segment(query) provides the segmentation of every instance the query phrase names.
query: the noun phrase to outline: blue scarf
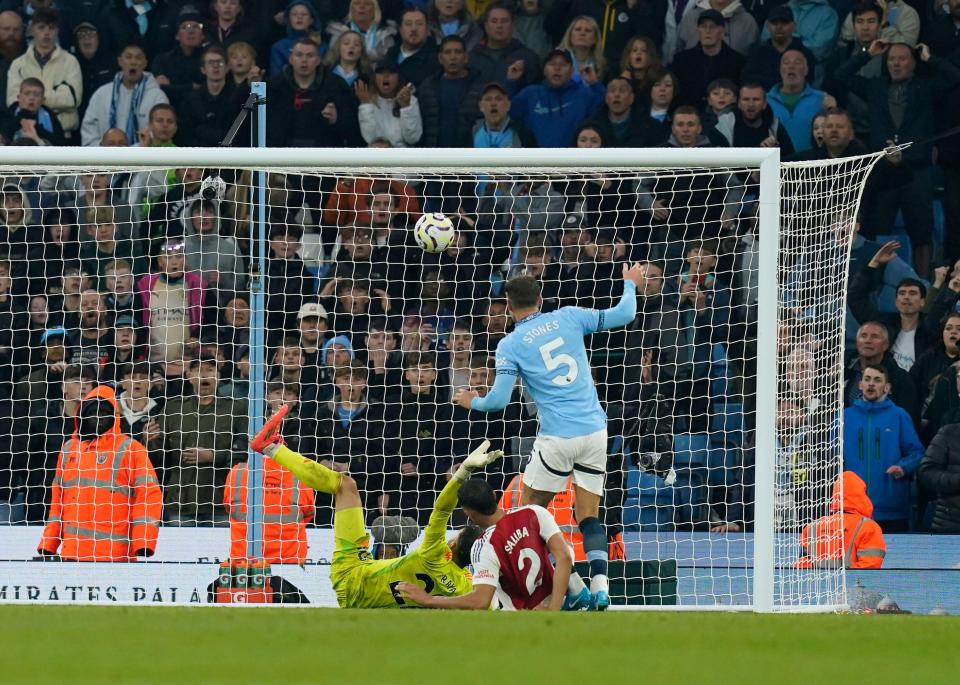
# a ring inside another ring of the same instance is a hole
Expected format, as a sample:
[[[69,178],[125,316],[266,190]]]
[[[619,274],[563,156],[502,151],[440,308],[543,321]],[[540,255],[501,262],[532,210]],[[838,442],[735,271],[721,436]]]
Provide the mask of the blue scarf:
[[[142,100],[147,80],[146,74],[143,74],[134,89],[130,101],[130,107],[127,118],[125,130],[129,144],[134,145],[138,140],[137,134],[138,128],[138,113]],[[109,123],[109,128],[117,128],[117,106],[122,86],[122,72],[115,74],[113,85],[113,92],[110,106]]]
[[[48,133],[53,133],[53,127],[51,115],[49,111],[45,107],[41,107],[36,113],[36,122],[38,127]],[[14,139],[19,139],[23,137],[23,135],[19,129],[14,135]],[[14,117],[19,116],[22,110],[18,105],[14,113]]]
[[[339,63],[333,68],[333,73],[341,77],[347,84],[347,85],[352,87],[359,77],[359,72],[356,68],[352,74],[346,74]]]
[[[140,35],[143,36],[146,34],[148,27],[148,14],[153,8],[151,2],[145,2],[141,4],[143,11],[141,12],[135,11],[136,16],[134,18],[137,24]],[[133,0],[125,0],[125,4],[128,9],[134,9],[134,5]]]
[[[376,54],[378,32],[379,26],[376,24],[372,24],[366,33],[355,23],[352,20],[349,24],[349,29],[355,32],[362,36],[365,44],[365,50],[368,56],[372,56]]]

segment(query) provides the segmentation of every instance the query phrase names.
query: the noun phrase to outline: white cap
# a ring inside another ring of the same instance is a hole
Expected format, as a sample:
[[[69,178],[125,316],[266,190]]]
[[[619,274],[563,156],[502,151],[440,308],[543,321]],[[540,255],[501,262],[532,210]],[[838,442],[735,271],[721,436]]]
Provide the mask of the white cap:
[[[298,320],[309,317],[318,317],[326,320],[328,316],[327,312],[321,304],[317,303],[304,303],[301,307],[297,316]]]

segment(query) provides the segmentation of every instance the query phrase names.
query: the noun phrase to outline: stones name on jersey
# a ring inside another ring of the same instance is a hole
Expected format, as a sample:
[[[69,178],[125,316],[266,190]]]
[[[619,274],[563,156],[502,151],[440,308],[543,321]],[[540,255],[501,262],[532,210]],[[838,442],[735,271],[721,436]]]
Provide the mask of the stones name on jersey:
[[[524,343],[531,344],[538,337],[560,329],[559,321],[553,320],[536,326],[524,332],[522,339]]]

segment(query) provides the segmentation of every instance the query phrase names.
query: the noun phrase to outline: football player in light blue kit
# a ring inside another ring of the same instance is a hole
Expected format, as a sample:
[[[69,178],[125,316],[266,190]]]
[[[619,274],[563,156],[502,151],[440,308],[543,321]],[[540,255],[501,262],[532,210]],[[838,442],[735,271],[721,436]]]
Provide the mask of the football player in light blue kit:
[[[590,567],[591,585],[580,597],[567,597],[570,604],[586,602],[588,593],[591,610],[605,610],[609,605],[607,536],[598,516],[604,486],[607,456],[607,417],[600,404],[592,376],[584,340],[586,335],[623,326],[632,322],[636,315],[636,288],[642,277],[641,265],[623,266],[624,290],[620,302],[611,309],[601,311],[568,306],[549,313],[541,312],[540,283],[530,275],[520,275],[510,279],[505,286],[509,313],[515,321],[515,329],[499,343],[496,353],[496,381],[488,394],[481,398],[476,391],[460,390],[453,401],[465,408],[483,411],[497,411],[508,405],[518,375],[536,403],[540,427],[523,479],[522,505],[548,506],[555,494],[565,490],[568,478],[572,475],[575,488],[575,513]]]

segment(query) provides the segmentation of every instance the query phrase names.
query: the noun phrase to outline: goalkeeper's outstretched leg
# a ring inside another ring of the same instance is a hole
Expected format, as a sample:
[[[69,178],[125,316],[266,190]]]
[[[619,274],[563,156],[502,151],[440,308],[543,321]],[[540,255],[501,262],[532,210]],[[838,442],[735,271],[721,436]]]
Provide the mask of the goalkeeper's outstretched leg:
[[[333,470],[302,455],[286,447],[279,432],[284,417],[290,408],[285,405],[278,410],[264,425],[250,443],[251,448],[271,458],[296,476],[301,482],[317,491],[333,495],[335,499],[335,510],[339,511],[347,509],[362,508],[362,501],[355,481],[347,475]]]

